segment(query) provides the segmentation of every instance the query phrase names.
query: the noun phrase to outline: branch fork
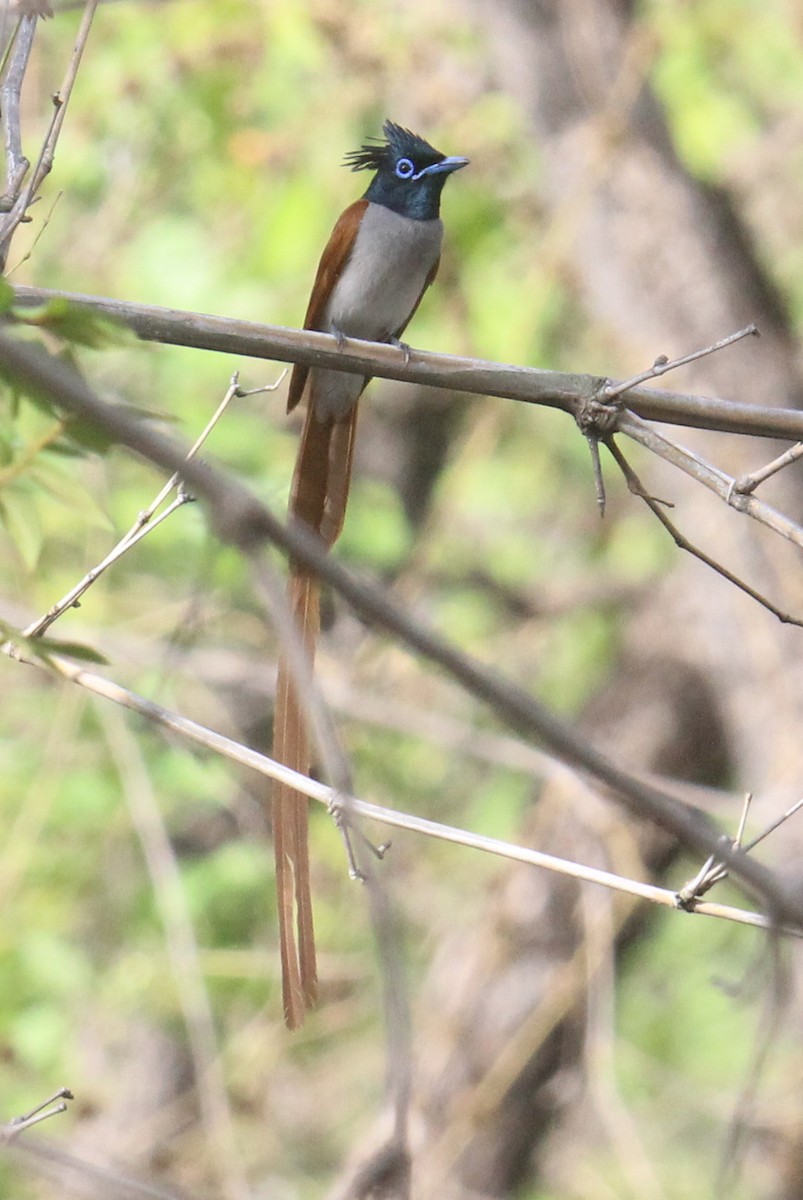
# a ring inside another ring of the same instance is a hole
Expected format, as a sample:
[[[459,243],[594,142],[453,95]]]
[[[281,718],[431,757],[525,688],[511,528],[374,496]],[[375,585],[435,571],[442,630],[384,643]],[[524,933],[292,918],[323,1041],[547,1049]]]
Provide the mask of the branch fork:
[[[35,1125],[56,1115],[63,1113],[67,1108],[67,1101],[75,1099],[72,1091],[66,1087],[62,1087],[50,1097],[26,1113],[12,1119],[4,1125],[0,1125],[0,1144],[11,1142],[21,1133]]]

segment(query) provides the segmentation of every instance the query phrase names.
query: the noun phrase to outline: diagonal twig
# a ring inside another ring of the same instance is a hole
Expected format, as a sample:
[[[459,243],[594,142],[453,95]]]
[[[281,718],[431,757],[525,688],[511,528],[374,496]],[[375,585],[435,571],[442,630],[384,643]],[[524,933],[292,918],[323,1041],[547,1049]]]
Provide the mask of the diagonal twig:
[[[749,336],[761,336],[758,328],[752,324],[699,350],[671,360],[665,355],[661,355],[656,359],[651,367],[627,380],[615,384],[611,382],[601,389],[598,398],[602,403],[609,403],[634,387],[651,379],[659,377],[671,371],[720,351]]]
[[[642,499],[673,539],[677,547],[689,553],[758,603],[783,623],[803,627],[803,619],[797,618],[779,608],[769,599],[686,538],[663,510],[661,503],[648,492],[612,437],[606,439],[606,444],[622,473],[632,494]]]
[[[678,897],[682,907],[692,907],[708,891],[715,885],[728,877],[728,869],[715,855],[711,855],[699,873],[679,890]],[[742,844],[749,806],[752,800],[752,793],[746,793],[738,831],[734,839],[723,839],[734,848],[742,848],[744,853],[748,854],[803,807],[803,797],[791,805],[759,834],[746,845]]]
[[[182,486],[179,473],[175,472],[147,508],[140,513],[132,526],[112,550],[71,589],[42,616],[28,626],[23,632],[25,638],[40,637],[70,608],[79,606],[80,599],[106,570],[118,560],[145,536],[186,503],[192,502],[193,498]],[[187,453],[186,462],[195,457],[223,415],[232,399],[275,390],[281,385],[285,375],[285,370],[274,383],[245,391],[239,387],[239,372],[233,373],[228,389],[214,413]],[[178,489],[176,499],[156,518],[156,512],[174,489]]]
[[[665,355],[657,356],[651,367],[619,383],[607,382],[589,399],[581,400],[575,412],[575,418],[588,443],[591,454],[597,502],[600,516],[604,516],[606,501],[604,480],[599,453],[599,442],[608,440],[616,430],[619,414],[624,406],[624,395],[642,383],[724,349],[748,336],[759,336],[759,331],[755,325],[750,325],[702,349],[671,360]]]
[[[99,0],[86,0],[82,18],[61,88],[53,97],[53,114],[33,170],[27,173],[27,181],[22,189],[18,189],[0,231],[0,264],[5,265],[11,240],[19,224],[24,220],[31,205],[36,198],[42,182],[52,169],[55,152],[95,13]],[[24,17],[22,21],[36,21],[35,17]]]
[[[179,736],[267,777],[286,783],[300,793],[328,807],[337,796],[335,790],[322,782],[303,775],[264,755],[93,672],[87,670],[57,655],[50,655],[48,667],[89,692],[126,708]],[[351,796],[348,801],[353,814],[385,825],[560,873],[626,893],[675,910],[683,908],[676,892],[480,834],[377,805]],[[769,930],[780,929],[772,917],[731,906],[702,902],[691,909],[695,914],[715,917]],[[734,866],[731,839],[718,840],[712,838],[712,852],[722,851],[722,858]],[[803,937],[803,922],[792,923],[779,927],[793,937]]]
[[[737,511],[746,515],[803,549],[803,528],[784,514],[752,495],[742,495],[732,489],[733,479],[724,472],[705,461],[700,455],[677,443],[631,412],[620,414],[617,425],[618,431],[643,446],[700,483]]]
[[[750,494],[763,482],[774,474],[803,457],[803,442],[798,442],[763,467],[735,479],[731,485],[731,493],[746,495]]]

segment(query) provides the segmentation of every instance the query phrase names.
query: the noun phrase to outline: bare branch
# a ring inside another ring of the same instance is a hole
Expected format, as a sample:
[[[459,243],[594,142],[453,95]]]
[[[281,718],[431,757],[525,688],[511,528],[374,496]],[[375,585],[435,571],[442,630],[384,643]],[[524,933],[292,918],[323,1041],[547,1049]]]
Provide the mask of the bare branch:
[[[780,609],[765,596],[698,547],[684,536],[663,510],[662,504],[647,491],[614,440],[610,437],[606,444],[625,478],[632,494],[642,499],[670,535],[678,548],[689,553],[754,600],[782,622],[803,628],[803,619],[794,617],[785,611]]]
[[[125,707],[161,727],[262,775],[286,783],[300,793],[328,807],[338,796],[337,791],[223,735],[54,654],[48,663],[58,674],[90,692]],[[537,867],[606,887],[672,909],[686,909],[677,892],[508,842],[381,806],[350,796],[348,805],[355,815],[392,827]],[[769,930],[780,928],[772,918],[732,906],[701,902],[688,907],[687,911]],[[715,851],[733,864],[729,838],[724,837],[715,841]],[[780,927],[783,933],[803,938],[802,922]]]
[[[601,390],[599,399],[607,403],[622,395],[637,385],[650,379],[659,377],[671,371],[719,351],[732,345],[748,336],[760,336],[758,328],[752,324],[702,349],[671,360],[665,355],[659,356],[650,368],[627,380],[616,384],[609,384]]]
[[[26,15],[20,19],[7,62],[0,92],[0,113],[2,120],[6,165],[5,189],[0,197],[0,212],[9,212],[17,198],[24,179],[30,167],[29,161],[23,153],[22,143],[20,107],[20,94],[36,30],[37,17]]]
[[[677,893],[683,907],[688,907],[719,882],[727,878],[728,874],[727,868],[714,856],[710,856],[702,870]],[[803,807],[803,797],[786,809],[779,817],[774,820],[744,848],[744,853],[749,853],[772,833],[781,826]],[[730,844],[736,847],[742,847],[747,816],[752,798],[752,793],[747,792],[737,834]]]
[[[0,1144],[10,1142],[22,1132],[41,1122],[66,1111],[67,1107],[66,1101],[74,1099],[73,1093],[67,1087],[62,1087],[51,1096],[28,1112],[0,1126]]]
[[[37,288],[18,287],[14,289],[19,305],[38,305],[58,297],[125,324],[145,340],[264,359],[297,362],[469,393],[499,397],[559,409],[575,417],[579,406],[595,398],[605,383],[604,377],[553,372],[413,349],[408,352],[388,344],[372,343],[315,332],[254,323],[198,313]],[[636,386],[627,393],[627,409],[646,419],[740,434],[803,441],[803,410],[756,406]]]
[[[147,508],[140,513],[132,526],[115,547],[45,614],[22,631],[25,638],[41,637],[69,608],[77,607],[80,599],[104,572],[135,545],[179,508],[194,499],[181,486],[179,473],[174,473]],[[243,396],[275,390],[280,386],[286,372],[282,372],[276,383],[244,392],[239,388],[239,374],[234,372],[226,393],[204,429],[187,452],[187,461],[191,460],[203,445],[235,396]],[[154,520],[154,514],[175,488],[179,488],[177,498]]]
[[[634,440],[699,482],[739,512],[744,513],[786,539],[803,549],[803,529],[784,514],[753,496],[740,494],[734,487],[734,480],[724,472],[708,463],[697,454],[667,437],[631,413],[621,413],[618,424],[618,431]]]
[[[43,181],[52,168],[56,148],[97,5],[100,0],[86,0],[82,19],[61,89],[53,98],[54,109],[48,130],[35,165],[23,189],[19,190],[20,179],[6,218],[0,230],[0,263],[5,265],[11,240],[18,226],[25,218],[28,210],[35,199]],[[30,22],[35,26],[36,18],[32,16],[24,16],[21,23]]]
[[[591,775],[632,811],[652,820],[701,854],[720,851],[718,832],[707,816],[620,768],[528,693],[457,649],[414,618],[379,589],[363,582],[320,548],[318,539],[301,525],[285,526],[246,489],[202,462],[186,462],[186,450],[126,410],[101,402],[73,367],[46,354],[39,346],[23,343],[0,330],[0,359],[6,372],[22,386],[50,396],[60,407],[96,424],[110,438],[167,470],[181,472],[193,490],[207,501],[211,518],[221,538],[252,555],[262,543],[272,542],[337,589],[364,616],[399,637],[420,656],[444,670],[472,696],[491,707],[497,718],[529,739],[539,741],[572,766]],[[803,925],[803,903],[791,887],[762,865],[733,850],[721,856],[734,877],[763,898],[774,920]]]
[[[762,468],[748,474],[743,475],[733,481],[730,492],[746,495],[751,493],[764,481],[787,466],[803,457],[803,442],[798,442]]]

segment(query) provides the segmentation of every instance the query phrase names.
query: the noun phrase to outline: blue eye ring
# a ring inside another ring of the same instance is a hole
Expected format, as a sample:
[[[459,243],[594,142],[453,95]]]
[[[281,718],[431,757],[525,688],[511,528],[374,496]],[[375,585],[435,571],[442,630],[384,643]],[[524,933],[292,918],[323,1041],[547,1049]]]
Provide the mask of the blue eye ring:
[[[400,158],[396,164],[395,169],[395,174],[402,179],[408,179],[412,177],[415,171],[414,163],[408,158]]]

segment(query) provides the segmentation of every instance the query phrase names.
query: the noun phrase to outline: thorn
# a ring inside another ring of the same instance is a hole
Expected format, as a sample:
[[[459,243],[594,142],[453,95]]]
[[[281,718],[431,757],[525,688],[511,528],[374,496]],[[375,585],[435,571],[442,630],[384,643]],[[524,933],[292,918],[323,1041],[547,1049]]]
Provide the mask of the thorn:
[[[606,503],[606,494],[599,452],[599,439],[594,433],[586,435],[591,456],[597,502],[601,518],[604,518]]]

